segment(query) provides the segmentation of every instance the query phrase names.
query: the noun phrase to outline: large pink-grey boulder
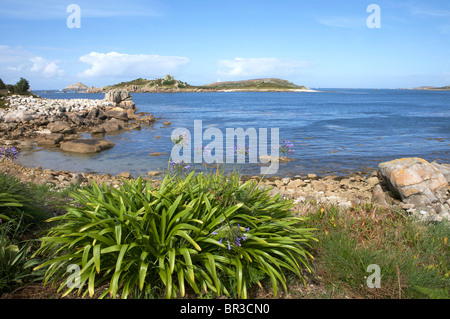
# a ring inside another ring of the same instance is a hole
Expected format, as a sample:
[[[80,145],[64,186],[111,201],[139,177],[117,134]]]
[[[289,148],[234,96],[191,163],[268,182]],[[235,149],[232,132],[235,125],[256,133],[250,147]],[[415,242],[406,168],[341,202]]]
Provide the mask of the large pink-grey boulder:
[[[448,185],[448,183],[445,177],[438,168],[425,160],[420,158],[402,158],[391,161],[380,163],[378,167],[380,173],[383,179],[391,191],[399,197],[403,203],[409,204],[413,204],[417,206],[426,206],[436,202],[440,199],[445,197]]]
[[[131,100],[131,95],[127,91],[116,89],[117,90],[112,90],[105,93],[104,101],[105,100],[109,102],[120,103],[123,101]]]
[[[55,122],[48,124],[47,127],[52,133],[73,133],[74,131],[72,127],[67,123],[63,121],[55,121]]]
[[[80,153],[84,154],[85,153],[95,153],[114,147],[115,145],[114,143],[103,139],[88,139],[84,140],[76,140],[64,142],[60,145],[61,150],[68,152]]]

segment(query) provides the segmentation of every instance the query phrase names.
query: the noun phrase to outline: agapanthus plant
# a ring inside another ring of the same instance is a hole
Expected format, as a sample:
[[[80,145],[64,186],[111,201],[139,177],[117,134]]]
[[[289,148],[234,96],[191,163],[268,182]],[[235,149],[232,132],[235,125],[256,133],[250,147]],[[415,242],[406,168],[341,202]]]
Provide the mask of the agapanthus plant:
[[[169,171],[171,174],[178,173],[183,173],[189,171],[191,167],[190,164],[187,163],[181,160],[182,161],[170,161],[169,166]]]
[[[240,224],[235,225],[227,223],[223,223],[223,218],[222,220],[223,225],[220,226],[214,231],[210,234],[216,238],[220,238],[218,242],[222,244],[225,240],[227,244],[228,250],[230,250],[234,247],[241,247],[242,245],[241,241],[246,241],[247,237],[246,233],[251,229],[248,227],[245,228],[240,226]]]
[[[294,148],[293,150],[294,145],[291,141],[285,140],[284,139],[282,143],[280,146],[280,154],[284,156],[290,155],[294,154]]]
[[[8,158],[12,160],[16,159],[18,156],[19,152],[15,147],[11,146],[6,148],[0,147],[0,160],[4,160],[4,159]]]

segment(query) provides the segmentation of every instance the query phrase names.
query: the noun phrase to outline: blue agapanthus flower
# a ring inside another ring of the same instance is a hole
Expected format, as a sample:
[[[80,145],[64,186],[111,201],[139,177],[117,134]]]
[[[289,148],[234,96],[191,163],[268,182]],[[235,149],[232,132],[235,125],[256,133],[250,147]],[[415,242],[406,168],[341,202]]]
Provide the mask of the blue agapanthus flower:
[[[19,151],[14,147],[13,146],[6,148],[0,147],[0,159],[8,158],[13,160],[17,158],[19,153]]]

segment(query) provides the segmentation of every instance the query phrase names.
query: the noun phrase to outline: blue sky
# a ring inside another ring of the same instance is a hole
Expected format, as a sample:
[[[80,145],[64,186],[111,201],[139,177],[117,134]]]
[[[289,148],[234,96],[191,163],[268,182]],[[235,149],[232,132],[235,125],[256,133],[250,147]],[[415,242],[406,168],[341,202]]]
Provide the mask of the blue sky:
[[[169,74],[180,80],[196,85],[220,81],[270,77],[278,77],[313,88],[404,88],[426,85],[439,86],[450,85],[450,0],[411,1],[343,0],[339,1],[323,0],[310,1],[296,0],[269,1],[263,0],[175,0],[171,1],[151,0],[108,1],[62,0],[0,0],[0,77],[6,83],[15,83],[22,77],[28,78],[33,89],[59,89],[79,81],[89,86],[102,86],[141,77],[151,79]],[[373,12],[366,12],[369,4],[377,4],[380,9],[381,28],[369,28],[366,21]],[[71,3],[80,7],[81,28],[68,28],[67,21],[72,12],[66,12]]]

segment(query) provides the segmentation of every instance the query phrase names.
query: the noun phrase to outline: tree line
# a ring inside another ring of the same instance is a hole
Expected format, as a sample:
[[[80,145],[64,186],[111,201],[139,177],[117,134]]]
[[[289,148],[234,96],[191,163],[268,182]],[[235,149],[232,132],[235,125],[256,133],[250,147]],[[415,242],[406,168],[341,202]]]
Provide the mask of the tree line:
[[[0,90],[7,90],[12,94],[28,94],[30,90],[30,86],[29,81],[21,77],[19,81],[14,85],[10,84],[5,84],[0,78]]]

